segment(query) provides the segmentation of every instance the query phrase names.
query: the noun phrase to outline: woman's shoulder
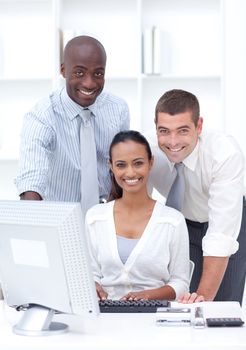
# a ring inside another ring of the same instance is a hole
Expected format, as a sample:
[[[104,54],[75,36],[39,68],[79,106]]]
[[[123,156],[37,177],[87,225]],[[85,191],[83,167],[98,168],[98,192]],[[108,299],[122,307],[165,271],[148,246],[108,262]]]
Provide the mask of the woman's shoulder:
[[[179,225],[181,222],[185,220],[183,214],[177,210],[166,205],[158,201],[156,203],[156,221],[159,223],[167,223],[171,224],[175,226]]]
[[[114,202],[115,201],[110,201],[110,202],[99,204],[97,204],[90,208],[87,212],[86,216],[86,220],[88,224],[91,224],[96,221],[105,221],[112,213]]]

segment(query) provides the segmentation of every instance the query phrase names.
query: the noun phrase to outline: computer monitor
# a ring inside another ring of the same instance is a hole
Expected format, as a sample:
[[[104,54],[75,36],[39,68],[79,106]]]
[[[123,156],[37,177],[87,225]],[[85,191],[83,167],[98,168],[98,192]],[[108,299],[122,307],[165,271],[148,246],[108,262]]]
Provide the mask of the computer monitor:
[[[46,201],[8,201],[0,200],[0,282],[2,286],[4,298],[7,305],[21,310],[26,310],[21,320],[13,329],[15,333],[25,335],[36,335],[59,334],[68,330],[67,325],[51,321],[54,313],[58,312],[77,315],[92,314],[99,315],[98,302],[90,264],[84,227],[79,203],[52,202]]]

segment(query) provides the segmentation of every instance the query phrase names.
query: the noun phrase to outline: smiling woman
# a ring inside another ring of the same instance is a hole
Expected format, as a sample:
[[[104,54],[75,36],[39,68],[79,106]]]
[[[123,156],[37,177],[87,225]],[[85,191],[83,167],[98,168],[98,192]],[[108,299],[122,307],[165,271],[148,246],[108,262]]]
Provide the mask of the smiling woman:
[[[144,191],[146,196],[146,184],[150,170],[153,164],[153,159],[150,147],[146,139],[139,133],[135,131],[131,131],[127,132],[122,132],[117,134],[114,138],[110,147],[109,154],[112,182],[111,199],[119,198],[122,197],[124,185],[120,179],[120,176],[124,175],[123,179],[126,185],[135,186],[142,182],[144,186],[141,186],[142,191]],[[144,171],[144,175],[140,173]]]
[[[148,195],[147,182],[153,162],[153,158],[148,142],[139,132],[131,130],[121,132],[115,135],[111,144],[109,153],[112,182],[112,188],[109,203],[93,206],[87,213],[86,220],[86,228],[89,240],[89,248],[98,295],[99,299],[121,299],[128,300],[151,299],[167,299],[171,300],[177,298],[188,290],[189,280],[189,268],[188,237],[186,225],[182,214],[155,201]]]

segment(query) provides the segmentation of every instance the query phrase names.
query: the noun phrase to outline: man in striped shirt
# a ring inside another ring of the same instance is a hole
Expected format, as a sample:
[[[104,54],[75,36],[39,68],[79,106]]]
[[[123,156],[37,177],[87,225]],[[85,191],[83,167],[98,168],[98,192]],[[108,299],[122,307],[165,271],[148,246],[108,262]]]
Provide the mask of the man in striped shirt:
[[[89,149],[80,150],[80,137],[81,113],[84,108],[88,106],[93,116],[92,121],[96,146],[99,193],[100,196],[107,196],[110,190],[110,180],[108,164],[108,154],[109,146],[114,135],[118,132],[129,128],[129,111],[126,102],[120,98],[103,91],[106,60],[106,51],[100,42],[90,36],[79,36],[69,41],[64,50],[64,58],[61,68],[61,72],[66,81],[66,86],[52,93],[46,98],[42,100],[29,112],[25,115],[21,138],[19,172],[15,182],[21,199],[37,200],[72,201],[77,202],[81,201],[81,192],[80,188],[81,178],[81,158],[84,152],[90,152]]]

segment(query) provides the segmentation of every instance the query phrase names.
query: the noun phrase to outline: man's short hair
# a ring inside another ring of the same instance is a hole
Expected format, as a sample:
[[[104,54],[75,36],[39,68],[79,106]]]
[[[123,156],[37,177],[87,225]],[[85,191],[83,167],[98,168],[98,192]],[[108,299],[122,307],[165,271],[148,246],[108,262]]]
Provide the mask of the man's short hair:
[[[167,113],[171,115],[187,112],[191,112],[193,121],[196,127],[200,116],[200,110],[199,103],[197,97],[193,94],[189,92],[179,89],[174,89],[169,91],[168,91],[162,95],[157,103],[155,110],[155,123],[157,123],[158,113]]]

